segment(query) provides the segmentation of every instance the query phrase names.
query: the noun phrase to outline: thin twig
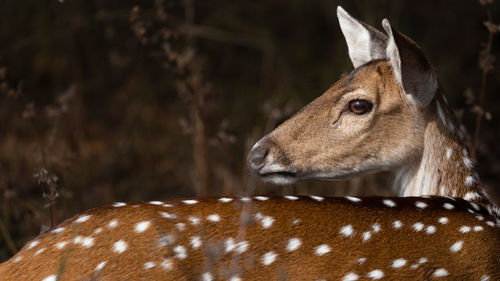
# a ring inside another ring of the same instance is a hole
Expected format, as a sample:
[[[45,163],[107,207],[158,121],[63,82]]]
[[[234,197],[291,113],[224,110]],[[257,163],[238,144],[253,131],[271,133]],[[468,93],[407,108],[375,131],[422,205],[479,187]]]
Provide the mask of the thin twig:
[[[481,110],[478,111],[476,116],[475,129],[472,143],[471,156],[475,159],[477,159],[477,151],[479,140],[480,130],[481,126],[481,122],[484,115],[484,110],[482,110],[484,104],[484,100],[486,91],[487,74],[491,71],[487,68],[482,68],[482,72],[480,93],[479,98],[478,105]],[[484,50],[484,51],[488,55],[491,51],[493,41],[494,33],[488,29],[489,34],[488,37],[488,41]],[[488,22],[492,22],[491,8],[488,11]]]
[[[0,217],[0,231],[5,240],[7,245],[9,249],[13,255],[16,253],[17,253],[17,249],[14,242],[13,242],[12,238],[9,233],[2,219]]]

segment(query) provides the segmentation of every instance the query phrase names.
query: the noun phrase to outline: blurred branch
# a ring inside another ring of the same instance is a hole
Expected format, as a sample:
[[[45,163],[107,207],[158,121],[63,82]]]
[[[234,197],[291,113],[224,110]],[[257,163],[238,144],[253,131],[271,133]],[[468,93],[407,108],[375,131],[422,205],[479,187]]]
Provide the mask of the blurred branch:
[[[185,25],[180,28],[187,30],[185,31],[195,36],[201,38],[228,44],[241,46],[247,48],[260,50],[264,52],[270,52],[274,49],[272,47],[273,45],[266,41],[261,38],[245,34],[224,30],[208,26],[200,25]]]
[[[0,231],[8,247],[12,254],[13,254],[17,253],[17,249],[2,219],[0,217]]]
[[[479,143],[479,138],[481,126],[481,122],[485,113],[483,109],[486,90],[487,75],[494,69],[494,63],[495,57],[491,52],[494,36],[500,29],[500,27],[492,22],[491,8],[488,8],[487,15],[488,13],[488,21],[484,23],[488,31],[488,40],[483,49],[481,50],[479,58],[479,66],[482,71],[481,83],[479,96],[478,107],[481,110],[477,110],[476,114],[476,118],[474,134],[472,143],[471,156],[475,159],[477,159],[477,150]],[[481,0],[481,5],[486,5],[491,3],[491,1],[485,1]]]

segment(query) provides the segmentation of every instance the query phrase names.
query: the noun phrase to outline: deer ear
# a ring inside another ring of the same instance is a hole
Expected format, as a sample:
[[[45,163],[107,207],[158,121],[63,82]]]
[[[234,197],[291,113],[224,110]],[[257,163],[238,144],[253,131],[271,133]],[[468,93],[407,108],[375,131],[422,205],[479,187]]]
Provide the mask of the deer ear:
[[[339,5],[337,8],[337,15],[341,29],[347,42],[350,58],[355,68],[370,61],[377,59],[386,59],[386,52],[387,36],[381,32],[374,28],[354,18],[350,15]]]
[[[402,87],[407,97],[415,103],[423,107],[427,106],[434,97],[438,87],[438,83],[432,66],[421,50],[412,40],[393,29],[387,19],[382,20],[383,27],[389,36],[386,51],[386,57],[390,62],[396,79]]]

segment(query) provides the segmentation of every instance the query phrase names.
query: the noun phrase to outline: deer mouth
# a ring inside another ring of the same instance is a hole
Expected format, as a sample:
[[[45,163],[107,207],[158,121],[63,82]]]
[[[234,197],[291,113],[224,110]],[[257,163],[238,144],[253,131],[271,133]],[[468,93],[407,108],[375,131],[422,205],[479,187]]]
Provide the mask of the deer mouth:
[[[287,169],[281,166],[275,165],[268,165],[270,166],[265,166],[261,168],[258,172],[259,177],[264,181],[270,183],[281,185],[287,185],[295,183],[299,178],[297,172]]]
[[[292,172],[282,171],[284,172],[259,173],[260,178],[264,181],[270,183],[272,183],[278,185],[287,185],[295,183],[298,179],[297,174]]]

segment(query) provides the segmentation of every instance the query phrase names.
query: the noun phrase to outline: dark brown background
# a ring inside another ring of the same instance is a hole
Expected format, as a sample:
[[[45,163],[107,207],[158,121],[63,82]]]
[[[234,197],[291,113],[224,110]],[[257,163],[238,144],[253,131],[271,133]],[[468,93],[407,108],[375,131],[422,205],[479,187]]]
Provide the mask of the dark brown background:
[[[481,87],[482,69],[478,66],[479,54],[489,34],[483,23],[489,10],[496,21],[500,4],[481,5],[478,1],[384,1],[362,0],[341,2],[328,0],[228,1],[216,0],[150,1],[100,0],[30,1],[2,0],[0,6],[0,260],[8,258],[27,241],[51,225],[51,217],[57,222],[86,209],[116,201],[140,201],[201,195],[233,194],[253,190],[257,193],[284,193],[338,195],[390,195],[390,175],[384,174],[344,183],[303,183],[284,189],[263,184],[247,175],[245,155],[255,141],[325,90],[342,75],[352,70],[345,43],[336,19],[335,8],[339,3],[353,15],[379,28],[382,18],[387,17],[395,28],[413,38],[424,50],[435,66],[450,102],[470,134],[474,133],[477,108],[463,93],[478,97]],[[493,61],[493,70],[487,75],[484,110],[491,112],[491,121],[482,121],[478,153],[478,168],[485,185],[496,194],[500,193],[494,187],[500,177],[498,118],[500,67]],[[492,53],[498,55],[500,42],[494,37]]]

